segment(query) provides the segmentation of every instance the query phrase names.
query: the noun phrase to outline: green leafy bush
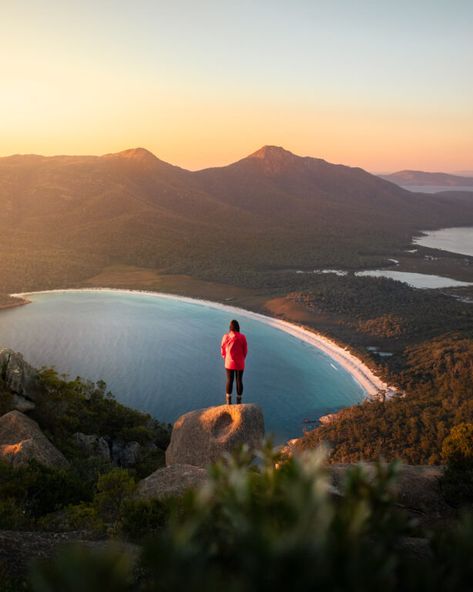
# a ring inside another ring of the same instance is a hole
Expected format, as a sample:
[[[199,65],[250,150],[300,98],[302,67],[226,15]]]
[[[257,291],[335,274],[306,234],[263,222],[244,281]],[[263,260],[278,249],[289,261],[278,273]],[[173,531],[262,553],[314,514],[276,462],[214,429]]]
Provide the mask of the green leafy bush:
[[[360,585],[370,577],[381,585],[387,579],[386,562],[393,556],[396,538],[408,531],[400,516],[392,511],[393,491],[396,467],[378,465],[375,480],[370,480],[360,468],[349,472],[341,496],[333,492],[327,470],[324,466],[325,455],[319,451],[281,464],[279,457],[269,448],[262,453],[259,467],[250,466],[247,450],[218,463],[211,469],[209,485],[188,497],[187,504],[145,551],[144,563],[156,590],[232,590],[343,589],[354,579]]]
[[[169,518],[172,506],[172,501],[162,501],[157,499],[147,500],[140,500],[128,499],[122,504],[120,515],[120,529],[122,534],[128,539],[134,541],[139,542],[159,532],[166,525]]]
[[[88,532],[90,536],[98,536],[106,533],[106,528],[95,507],[91,504],[82,502],[78,504],[68,506],[61,511],[46,515],[38,520],[37,525],[40,530],[53,531],[69,531],[84,530]]]
[[[25,527],[28,520],[33,523],[36,518],[58,510],[70,504],[78,503],[83,500],[91,499],[92,493],[86,485],[73,470],[58,470],[46,467],[32,460],[27,466],[15,468],[4,462],[0,462],[0,500],[11,499],[21,511],[24,518],[21,522]]]
[[[473,520],[467,517],[450,531],[445,529],[436,539],[422,539],[423,553],[409,553],[404,543],[414,532],[394,507],[397,465],[376,465],[374,475],[368,476],[360,466],[347,471],[338,491],[331,486],[324,453],[312,452],[284,461],[268,447],[260,455],[258,464],[251,463],[247,449],[224,459],[210,469],[208,482],[201,489],[191,492],[173,508],[169,517],[161,513],[165,505],[123,502],[120,508],[126,524],[145,523],[148,518],[158,526],[155,536],[144,545],[144,551],[133,566],[129,551],[111,551],[106,555],[85,549],[64,551],[54,560],[36,567],[31,579],[32,592],[100,592],[104,590],[135,592],[270,592],[293,590],[305,590],[357,592],[419,592],[462,592],[469,589],[473,578]],[[120,480],[114,476],[103,491],[112,492]],[[82,588],[78,588],[77,574],[81,574]]]
[[[100,476],[97,485],[97,492],[94,498],[94,505],[98,513],[104,521],[117,525],[123,505],[126,500],[130,499],[136,488],[135,482],[127,470],[115,468],[109,472]]]
[[[54,561],[37,563],[32,573],[31,580],[31,591],[39,592],[126,592],[131,590],[131,584],[132,574],[130,557],[118,549],[92,550],[77,546],[70,546],[59,553]]]

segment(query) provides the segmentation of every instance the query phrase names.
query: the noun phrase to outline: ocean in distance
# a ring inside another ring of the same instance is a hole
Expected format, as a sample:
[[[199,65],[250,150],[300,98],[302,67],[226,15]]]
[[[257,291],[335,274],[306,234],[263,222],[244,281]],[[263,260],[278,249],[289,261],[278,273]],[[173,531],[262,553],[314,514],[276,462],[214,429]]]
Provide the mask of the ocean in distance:
[[[29,295],[32,304],[0,312],[0,345],[22,352],[27,360],[35,366],[54,366],[58,371],[94,380],[103,379],[118,400],[127,405],[148,412],[161,421],[172,422],[181,414],[191,410],[224,403],[225,377],[220,351],[220,340],[234,314],[229,311],[178,299],[136,292],[116,291],[65,291]],[[267,433],[272,433],[276,443],[301,435],[307,424],[304,420],[315,420],[324,415],[361,401],[365,396],[365,390],[340,364],[325,353],[296,337],[241,313],[237,317],[250,345],[245,374],[244,402],[255,402],[263,408]]]
[[[473,257],[473,227],[455,227],[429,231],[424,231],[422,235],[414,239],[414,244],[435,249],[437,249]]]

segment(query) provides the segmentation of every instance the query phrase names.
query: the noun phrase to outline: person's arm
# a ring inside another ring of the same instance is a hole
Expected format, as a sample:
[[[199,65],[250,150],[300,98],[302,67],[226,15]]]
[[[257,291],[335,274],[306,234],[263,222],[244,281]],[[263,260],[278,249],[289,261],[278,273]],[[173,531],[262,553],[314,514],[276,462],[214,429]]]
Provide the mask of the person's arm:
[[[221,342],[221,354],[222,358],[225,358],[226,354],[226,335],[224,335]]]
[[[243,336],[243,354],[246,359],[246,357],[248,352],[248,348],[247,341],[245,336]]]

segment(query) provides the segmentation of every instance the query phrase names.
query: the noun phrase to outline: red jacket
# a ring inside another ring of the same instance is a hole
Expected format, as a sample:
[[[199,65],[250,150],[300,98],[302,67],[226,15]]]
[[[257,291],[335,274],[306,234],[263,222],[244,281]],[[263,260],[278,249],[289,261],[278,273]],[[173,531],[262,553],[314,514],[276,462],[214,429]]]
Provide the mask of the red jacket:
[[[221,353],[224,360],[226,369],[235,370],[244,370],[245,364],[245,359],[248,351],[246,338],[244,334],[231,331],[223,336],[221,344]]]

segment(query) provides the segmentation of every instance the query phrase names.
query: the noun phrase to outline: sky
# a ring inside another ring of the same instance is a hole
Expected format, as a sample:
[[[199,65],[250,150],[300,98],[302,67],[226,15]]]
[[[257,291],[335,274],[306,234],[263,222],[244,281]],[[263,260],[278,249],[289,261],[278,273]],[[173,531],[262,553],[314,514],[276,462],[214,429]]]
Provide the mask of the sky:
[[[139,146],[147,148],[163,160],[191,169],[224,165],[241,158],[267,144],[282,146],[295,153],[381,172],[409,169],[453,172],[473,169],[473,0],[111,0],[0,0],[0,156],[17,153],[58,154],[102,154]]]

